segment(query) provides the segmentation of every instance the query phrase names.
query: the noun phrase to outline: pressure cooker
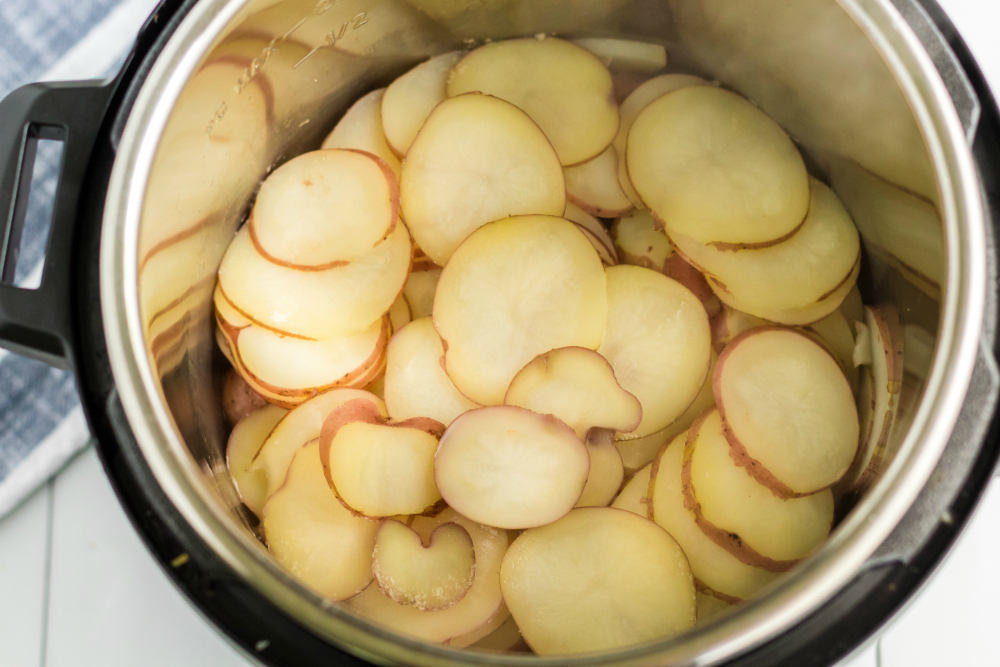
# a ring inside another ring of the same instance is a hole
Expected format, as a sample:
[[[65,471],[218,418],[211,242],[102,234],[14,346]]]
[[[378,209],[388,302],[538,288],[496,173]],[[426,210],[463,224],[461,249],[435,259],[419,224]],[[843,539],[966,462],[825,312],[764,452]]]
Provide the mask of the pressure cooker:
[[[166,573],[206,618],[250,656],[274,666],[317,664],[498,665],[820,666],[834,664],[870,638],[916,593],[957,539],[991,477],[1000,451],[998,423],[996,228],[1000,220],[1000,116],[985,80],[958,33],[932,0],[277,0],[164,0],[145,25],[120,73],[111,81],[31,84],[0,102],[0,209],[4,232],[0,263],[0,340],[9,350],[73,370],[102,463],[135,529]],[[435,54],[509,37],[544,33],[567,37],[621,37],[666,45],[672,70],[699,74],[746,96],[781,124],[799,145],[813,174],[834,186],[861,228],[865,255],[859,283],[867,301],[893,305],[903,325],[919,332],[905,373],[892,435],[877,455],[866,490],[844,511],[827,543],[756,599],[680,637],[607,654],[563,658],[481,652],[425,643],[392,633],[307,590],[277,564],[257,536],[255,522],[239,501],[224,461],[227,430],[219,396],[225,362],[215,343],[212,301],[216,270],[263,177],[282,162],[316,146],[353,101]],[[41,284],[33,290],[13,284],[36,144],[45,139],[65,142]],[[893,210],[882,189],[859,187],[866,177],[923,202],[935,213],[932,234],[899,214],[890,222],[875,213]],[[231,62],[239,74],[224,81],[198,75],[207,63]]]

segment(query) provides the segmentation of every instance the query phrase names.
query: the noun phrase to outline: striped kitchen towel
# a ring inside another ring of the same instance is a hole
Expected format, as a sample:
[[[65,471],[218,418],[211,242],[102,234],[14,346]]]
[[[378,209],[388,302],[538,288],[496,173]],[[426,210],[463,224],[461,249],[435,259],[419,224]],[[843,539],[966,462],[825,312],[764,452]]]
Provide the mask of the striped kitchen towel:
[[[157,4],[157,0],[0,0],[0,97],[29,82],[103,78],[114,75],[128,51],[139,28]],[[11,510],[60,469],[76,453],[86,445],[89,438],[72,375],[0,350],[0,518]],[[59,165],[59,146],[44,141],[39,145],[15,280],[18,285],[38,284],[46,239],[45,220],[50,214]]]

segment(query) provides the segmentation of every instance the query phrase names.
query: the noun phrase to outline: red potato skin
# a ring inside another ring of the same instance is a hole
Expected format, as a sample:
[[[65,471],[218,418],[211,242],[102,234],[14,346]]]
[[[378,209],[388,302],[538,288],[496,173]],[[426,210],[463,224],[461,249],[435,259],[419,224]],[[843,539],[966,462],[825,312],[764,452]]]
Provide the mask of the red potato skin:
[[[696,591],[706,595],[714,597],[719,600],[731,605],[734,605],[744,601],[743,599],[727,595],[723,593],[714,590],[695,577],[694,580]]]
[[[606,209],[592,204],[574,195],[567,192],[567,200],[571,202],[584,211],[594,216],[602,218],[615,218],[624,214],[631,210],[634,206],[630,206],[620,209]],[[590,159],[596,159],[597,156]],[[572,165],[576,167],[581,165]],[[587,164],[585,162],[579,164]]]
[[[320,149],[327,151],[343,151],[355,153],[371,159],[380,168],[389,188],[391,209],[389,223],[383,236],[372,247],[376,247],[384,241],[395,229],[399,219],[400,205],[400,190],[398,181],[393,171],[385,161],[371,153],[359,149],[337,148],[335,149]],[[248,222],[250,237],[254,247],[263,258],[272,263],[288,268],[303,271],[323,271],[347,265],[349,261],[339,260],[317,265],[304,265],[286,261],[275,257],[266,251],[260,242],[255,231],[253,210],[251,211]]]
[[[229,369],[226,373],[223,384],[222,393],[223,408],[228,422],[233,426],[244,417],[255,410],[266,405],[267,401],[256,392],[252,388],[234,369]]]
[[[703,304],[715,296],[708,284],[706,278],[700,271],[685,260],[686,259],[676,252],[666,260],[661,271],[664,275],[673,279],[683,285],[693,293]]]

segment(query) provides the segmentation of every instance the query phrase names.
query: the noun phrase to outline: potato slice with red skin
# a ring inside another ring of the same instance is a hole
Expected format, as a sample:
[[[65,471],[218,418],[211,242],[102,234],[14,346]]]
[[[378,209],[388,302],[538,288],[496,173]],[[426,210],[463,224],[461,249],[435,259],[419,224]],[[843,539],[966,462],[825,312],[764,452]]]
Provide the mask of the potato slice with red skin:
[[[420,271],[411,272],[404,287],[403,294],[409,302],[413,321],[432,315],[434,299],[437,285],[443,270],[439,267]]]
[[[707,314],[701,303],[691,292],[675,281],[649,269],[625,265],[606,268],[608,311],[603,340],[597,351],[609,361],[620,385],[639,400],[643,410],[642,421],[634,433],[636,437],[648,435],[664,428],[682,415],[701,390],[710,364],[711,347]]]
[[[642,208],[646,207],[632,185],[628,172],[626,154],[628,133],[636,117],[646,106],[656,99],[668,93],[681,88],[692,86],[712,85],[699,77],[683,74],[663,74],[643,82],[632,90],[620,105],[620,124],[613,145],[619,157],[618,166],[618,177],[621,188],[633,205]]]
[[[579,165],[563,168],[568,200],[590,214],[602,217],[617,217],[633,207],[632,203],[623,191],[618,179],[618,155],[613,146],[610,146],[599,155]]]
[[[457,523],[445,523],[434,529],[426,545],[422,541],[419,534],[398,520],[386,519],[380,523],[375,539],[372,568],[375,581],[384,594],[399,604],[408,604],[423,611],[435,611],[451,607],[462,599],[473,583],[475,571],[475,554],[473,541],[467,530]]]
[[[855,345],[855,339],[850,323],[839,309],[822,319],[807,326],[804,330],[811,335],[815,335],[821,343],[828,347],[838,361],[848,378],[852,391],[857,391],[858,381],[858,372],[853,362],[853,353]]]
[[[573,222],[583,229],[606,266],[618,264],[618,255],[611,237],[600,220],[568,200],[564,217]]]
[[[296,451],[306,443],[319,438],[327,416],[337,408],[349,401],[360,399],[370,402],[381,416],[386,416],[385,406],[381,399],[368,392],[356,389],[339,388],[319,395],[304,402],[285,415],[274,428],[254,458],[253,467],[261,470],[267,479],[267,495],[270,496],[283,482],[289,465]]]
[[[381,105],[381,121],[388,145],[397,156],[405,156],[418,132],[434,108],[447,98],[446,88],[447,80],[452,68],[464,55],[460,50],[432,57],[399,77],[387,87]]]
[[[789,498],[811,494],[831,486],[846,473],[857,452],[859,433],[858,415],[852,390],[840,364],[828,350],[800,331],[772,326],[752,329],[737,336],[720,355],[713,379],[715,397],[733,459],[753,477],[780,497]]]
[[[545,135],[523,111],[512,104],[488,95],[468,94],[449,99],[437,106],[427,119],[410,148],[400,179],[402,216],[413,235],[414,240],[437,265],[445,266],[458,246],[480,226],[509,215],[532,214],[562,215],[566,201],[564,180],[559,160]]]
[[[319,454],[327,480],[345,506],[363,516],[373,518],[424,513],[442,498],[434,483],[434,458],[443,425],[430,419],[418,418],[397,423],[387,423],[370,401],[356,400],[344,404],[329,414],[322,428]]]
[[[278,561],[302,584],[328,599],[341,600],[352,597],[366,588],[372,580],[372,555],[377,524],[355,516],[340,503],[327,484],[320,463],[317,443],[313,442],[295,452],[283,485],[269,498],[263,509],[262,526],[268,548]]]
[[[647,495],[651,500],[649,506],[649,517],[670,533],[679,543],[687,556],[697,583],[711,590],[722,594],[732,602],[751,598],[762,588],[772,582],[778,575],[758,567],[746,564],[707,536],[698,525],[694,515],[686,505],[682,482],[682,469],[687,432],[680,434],[662,449],[652,465]]]
[[[504,652],[531,652],[530,648],[525,643],[518,627],[512,616],[508,613],[507,617],[503,623],[489,634],[471,645],[471,648],[487,651]]]
[[[592,53],[569,42],[551,37],[540,38],[530,37],[488,43],[467,54],[452,70],[447,89],[449,97],[471,92],[481,92],[507,101],[525,111],[550,139],[563,166],[576,165],[597,156],[611,144],[619,124],[618,108],[614,101],[611,74]]]
[[[648,492],[652,463],[649,463],[635,471],[631,477],[625,484],[612,503],[611,507],[629,511],[645,518],[649,515],[651,500],[648,496]]]
[[[411,526],[425,541],[437,526],[451,522],[457,523],[467,530],[473,541],[475,551],[476,567],[473,583],[462,599],[452,607],[437,611],[422,611],[411,606],[396,604],[376,586],[372,586],[345,603],[347,607],[364,617],[400,634],[426,641],[447,643],[458,648],[476,642],[481,638],[476,631],[487,625],[503,611],[503,604],[500,587],[499,572],[503,556],[509,545],[507,531],[480,525],[449,508],[432,517],[417,516]]]
[[[266,400],[257,393],[253,389],[240,375],[235,369],[230,369],[226,372],[223,384],[222,397],[223,407],[228,423],[234,426],[247,415],[256,410],[267,405]],[[227,342],[224,352],[229,353]]]
[[[818,548],[829,534],[833,519],[833,497],[829,489],[801,498],[781,499],[746,473],[745,469],[734,464],[718,410],[712,410],[694,423],[686,440],[682,477],[686,506],[693,512],[698,526],[710,539],[745,563],[773,572],[784,572]]]
[[[360,257],[385,240],[397,223],[399,214],[399,188],[397,178],[385,161],[370,153],[354,149],[331,149],[307,152],[290,160],[269,175],[260,188],[248,224],[250,236],[258,252],[271,262],[304,270],[320,270],[343,266]]]
[[[589,475],[590,461],[586,446],[565,423],[549,415],[542,415],[515,406],[495,406],[468,411],[453,421],[442,437],[435,457],[434,474],[438,489],[448,505],[465,516],[486,525],[517,529],[544,525],[564,516],[580,498]]]
[[[529,646],[540,655],[570,654],[612,650],[646,641],[674,636],[694,626],[696,615],[695,591],[691,570],[681,548],[669,534],[654,523],[621,509],[603,508],[579,508],[553,524],[525,531],[513,542],[503,560],[500,575],[504,599]]]
[[[401,329],[413,319],[409,303],[404,293],[399,295],[387,313],[391,327],[391,331],[393,334]]]
[[[590,458],[590,471],[582,494],[574,507],[607,507],[614,499],[622,485],[624,477],[624,468],[620,454],[614,445],[613,430],[595,428],[591,430],[585,442]]]
[[[255,514],[259,517],[266,501],[267,480],[262,471],[251,466],[253,459],[275,426],[288,411],[272,405],[266,405],[250,412],[237,423],[230,434],[226,450],[227,465],[234,484],[243,503]]]
[[[667,63],[667,53],[665,47],[659,44],[614,38],[581,38],[572,40],[573,43],[593,53],[611,72],[628,71],[635,71],[648,73],[657,71],[665,67]]]
[[[573,428],[579,438],[584,439],[591,428],[596,427],[627,432],[635,429],[641,421],[642,410],[638,400],[619,385],[610,364],[599,354],[590,349],[578,347],[563,347],[543,353],[524,366],[512,379],[505,395],[504,404],[518,406],[542,414],[551,414]]]
[[[248,227],[244,226],[237,234],[227,250],[219,270],[219,284],[226,297],[245,316],[265,327],[317,340],[352,334],[366,329],[385,314],[402,290],[409,272],[411,253],[410,237],[405,225],[398,223],[387,239],[361,257],[344,266],[319,271],[303,271],[273,264],[259,254],[251,241]]]
[[[682,235],[700,242],[747,246],[771,244],[792,234],[801,224],[809,208],[808,176],[800,153],[785,132],[761,110],[735,93],[709,86],[688,86],[662,96],[650,103],[638,114],[628,133],[626,153],[628,173],[635,190],[658,219],[665,222],[669,236]]]
[[[323,142],[322,149],[345,148],[362,150],[381,158],[399,179],[401,167],[399,160],[389,147],[384,134],[381,119],[381,105],[386,89],[382,88],[368,93],[352,105]]]
[[[715,351],[721,353],[726,346],[735,338],[747,330],[764,326],[773,326],[773,323],[758,317],[738,310],[728,305],[723,305],[721,309],[711,320],[713,347]]]
[[[623,263],[640,266],[664,273],[668,263],[675,255],[674,246],[662,231],[656,229],[652,215],[644,209],[634,209],[615,220],[611,230],[615,246]]]
[[[398,332],[390,341],[387,352],[385,392],[386,406],[390,416],[396,420],[404,420],[416,417],[428,417],[448,426],[454,419],[464,412],[481,406],[465,397],[455,386],[444,370],[442,362],[444,348],[430,318],[424,317],[411,323]]]
[[[590,242],[572,222],[552,216],[518,216],[493,222],[480,228],[462,244],[442,273],[434,298],[433,324],[444,342],[446,371],[462,394],[482,405],[499,405],[515,373],[539,354],[559,347],[576,346],[596,349],[604,334],[607,305],[605,271]]]

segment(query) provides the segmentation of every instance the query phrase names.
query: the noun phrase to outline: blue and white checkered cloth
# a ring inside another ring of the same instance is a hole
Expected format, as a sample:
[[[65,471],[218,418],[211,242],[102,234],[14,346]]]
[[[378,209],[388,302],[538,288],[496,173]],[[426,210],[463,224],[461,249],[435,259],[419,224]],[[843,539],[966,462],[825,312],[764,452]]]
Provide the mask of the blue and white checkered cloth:
[[[44,81],[105,78],[115,73],[140,27],[156,5],[158,0],[0,0],[0,99],[25,83]],[[72,375],[0,350],[0,517],[10,511],[63,466],[67,460],[87,444],[89,438]],[[59,165],[57,151],[45,150],[40,146],[32,182],[31,205],[26,219],[17,270],[17,278],[39,272],[44,254],[44,224],[41,220],[54,193]]]

